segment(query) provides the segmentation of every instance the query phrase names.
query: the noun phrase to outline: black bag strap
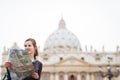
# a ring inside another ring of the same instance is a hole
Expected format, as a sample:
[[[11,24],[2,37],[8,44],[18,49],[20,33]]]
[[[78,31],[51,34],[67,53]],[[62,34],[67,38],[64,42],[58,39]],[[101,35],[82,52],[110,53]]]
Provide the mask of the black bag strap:
[[[6,80],[6,78],[7,74],[5,74],[2,80]]]
[[[5,69],[7,70],[2,80],[12,80],[10,74],[9,69],[7,68]]]
[[[7,67],[7,72],[8,76],[7,74],[8,80],[12,80],[10,74],[9,69]]]

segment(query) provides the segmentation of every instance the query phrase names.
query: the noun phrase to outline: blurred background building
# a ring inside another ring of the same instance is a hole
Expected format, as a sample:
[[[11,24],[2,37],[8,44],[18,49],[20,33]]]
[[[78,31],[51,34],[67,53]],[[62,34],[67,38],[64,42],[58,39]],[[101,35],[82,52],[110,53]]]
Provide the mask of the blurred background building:
[[[109,63],[113,75],[114,73],[116,76],[112,77],[112,80],[120,80],[120,76],[117,76],[117,71],[116,68],[120,66],[120,53],[119,46],[116,47],[116,51],[112,52],[106,52],[103,45],[102,50],[102,51],[93,50],[93,46],[90,47],[90,51],[89,52],[86,45],[85,49],[87,50],[83,51],[80,42],[74,33],[73,33],[67,29],[65,21],[64,21],[62,17],[58,25],[58,29],[51,34],[49,36],[45,43],[44,48],[42,52],[40,52],[40,56],[37,58],[43,63],[43,67],[41,80],[107,80],[107,76],[103,78],[100,73],[99,70],[99,66],[102,66],[103,68],[103,73],[106,74],[107,74],[107,70],[106,68]],[[6,56],[8,55],[8,48],[7,50],[4,46],[4,51],[2,54],[2,71],[1,75],[3,76],[5,72],[5,69],[3,65],[7,58]],[[16,44],[18,43],[14,43],[12,47],[13,48],[18,48],[20,47]]]

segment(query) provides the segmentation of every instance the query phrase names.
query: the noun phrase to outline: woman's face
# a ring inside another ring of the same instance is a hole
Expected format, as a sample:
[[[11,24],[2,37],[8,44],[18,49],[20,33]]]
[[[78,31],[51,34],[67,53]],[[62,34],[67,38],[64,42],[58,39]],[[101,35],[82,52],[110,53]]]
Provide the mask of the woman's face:
[[[31,41],[26,41],[24,45],[25,49],[26,50],[27,50],[29,54],[34,54],[35,48],[32,43]]]

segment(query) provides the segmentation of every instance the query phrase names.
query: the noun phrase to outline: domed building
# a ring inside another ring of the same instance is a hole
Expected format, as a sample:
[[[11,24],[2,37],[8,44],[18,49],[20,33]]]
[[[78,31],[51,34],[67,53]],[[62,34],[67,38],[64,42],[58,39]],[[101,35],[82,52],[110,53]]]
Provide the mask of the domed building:
[[[51,53],[55,54],[59,54],[60,52],[63,53],[67,51],[67,54],[69,50],[69,53],[72,51],[76,52],[81,50],[81,48],[80,43],[78,39],[72,32],[67,29],[65,25],[65,22],[62,18],[59,23],[59,25],[58,29],[51,34],[46,41],[44,47],[44,52],[49,52],[49,54],[53,54]]]
[[[80,43],[78,39],[72,32],[67,29],[66,28],[65,23],[63,19],[61,19],[59,23],[59,28],[50,35],[46,41],[45,44],[44,50],[49,50],[47,49],[56,48],[54,49],[59,48],[67,48],[74,49],[76,52],[76,49],[80,49]]]
[[[84,53],[82,50],[82,48],[78,38],[70,31],[66,28],[66,24],[62,17],[61,20],[59,22],[58,29],[56,30],[51,34],[49,36],[45,43],[44,48],[43,54],[42,52],[41,55],[41,62],[42,60],[44,64],[42,76],[42,80],[103,80],[106,78],[102,78],[99,72],[98,67],[101,66],[106,67],[106,63],[107,65],[109,61],[113,69],[115,69],[117,65],[120,65],[119,60],[120,62],[120,51],[118,51],[118,50],[112,53],[113,52],[105,52],[104,50],[100,52],[94,51],[92,51],[92,48],[90,52],[85,51]],[[120,75],[119,77],[114,77],[111,79],[115,80],[120,79]],[[105,72],[103,73],[106,73],[106,69]]]
[[[67,29],[65,21],[64,21],[62,17],[58,25],[58,29],[53,32],[53,33],[49,35],[45,43],[44,47],[43,52],[41,52],[39,57],[38,58],[43,64],[42,74],[41,76],[41,80],[106,80],[107,77],[112,77],[112,79],[110,80],[120,80],[120,76],[116,74],[118,73],[116,69],[116,68],[120,66],[120,51],[118,47],[117,48],[115,52],[105,52],[104,49],[101,52],[93,51],[91,46],[91,50],[89,52],[87,51],[83,51],[80,43],[78,38],[72,32]],[[107,69],[110,70],[112,70],[112,73],[114,73],[114,77],[108,74],[107,73],[106,65],[110,65],[111,69]],[[99,69],[101,65],[103,68],[103,70],[100,74]],[[4,60],[7,51],[5,50],[4,49],[3,56],[4,54]],[[106,74],[108,75],[108,76],[102,77]]]

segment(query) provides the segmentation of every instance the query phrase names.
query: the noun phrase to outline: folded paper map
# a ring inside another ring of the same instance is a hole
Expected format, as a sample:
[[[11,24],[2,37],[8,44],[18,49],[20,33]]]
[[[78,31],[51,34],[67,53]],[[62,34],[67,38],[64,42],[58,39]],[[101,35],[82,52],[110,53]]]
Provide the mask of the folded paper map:
[[[9,59],[12,63],[12,67],[9,68],[10,72],[10,73],[12,80],[21,80],[26,77],[31,75],[31,74],[33,71],[33,65],[29,55],[27,52],[27,51],[21,49],[17,50],[19,49],[10,49],[9,54]]]

